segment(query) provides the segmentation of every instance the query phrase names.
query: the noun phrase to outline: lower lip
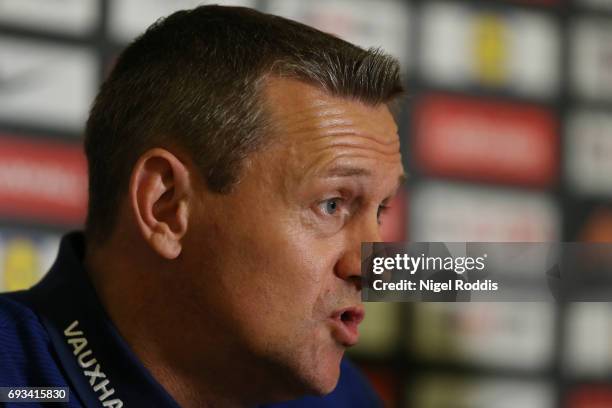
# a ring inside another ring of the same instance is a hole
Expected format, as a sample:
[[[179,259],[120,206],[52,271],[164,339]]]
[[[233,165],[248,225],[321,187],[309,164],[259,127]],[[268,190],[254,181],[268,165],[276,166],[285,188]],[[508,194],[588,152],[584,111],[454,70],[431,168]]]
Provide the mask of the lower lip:
[[[350,347],[354,345],[358,342],[359,335],[358,328],[358,323],[351,321],[343,321],[339,318],[330,318],[329,320],[332,325],[332,335],[336,341],[346,347]]]

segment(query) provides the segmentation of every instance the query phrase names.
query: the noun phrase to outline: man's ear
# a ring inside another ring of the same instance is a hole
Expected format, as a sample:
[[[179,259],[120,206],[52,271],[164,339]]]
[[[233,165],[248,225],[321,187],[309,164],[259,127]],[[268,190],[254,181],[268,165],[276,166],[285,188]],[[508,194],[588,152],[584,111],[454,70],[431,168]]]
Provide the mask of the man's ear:
[[[154,148],[146,152],[139,158],[132,171],[129,189],[129,193],[131,209],[139,229],[146,242],[161,256],[167,259],[174,259],[180,255],[182,248],[182,239],[187,231],[188,223],[189,199],[193,197],[188,168],[173,153],[161,148]]]

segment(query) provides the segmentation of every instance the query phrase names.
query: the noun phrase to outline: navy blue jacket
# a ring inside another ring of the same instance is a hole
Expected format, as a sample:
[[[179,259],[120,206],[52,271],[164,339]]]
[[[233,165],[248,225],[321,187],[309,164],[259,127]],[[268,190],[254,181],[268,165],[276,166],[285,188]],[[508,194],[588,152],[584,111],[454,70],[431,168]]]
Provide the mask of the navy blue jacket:
[[[70,233],[62,239],[58,256],[52,268],[42,281],[29,290],[0,295],[0,386],[38,386],[69,387],[69,407],[180,407],[136,357],[119,334],[99,302],[82,263],[85,245],[82,233]],[[344,359],[342,363],[340,380],[335,390],[326,397],[306,397],[298,400],[265,406],[269,408],[330,407],[346,407],[367,408],[381,406],[378,399],[371,388],[354,366]],[[8,403],[16,408],[33,405],[20,403]]]

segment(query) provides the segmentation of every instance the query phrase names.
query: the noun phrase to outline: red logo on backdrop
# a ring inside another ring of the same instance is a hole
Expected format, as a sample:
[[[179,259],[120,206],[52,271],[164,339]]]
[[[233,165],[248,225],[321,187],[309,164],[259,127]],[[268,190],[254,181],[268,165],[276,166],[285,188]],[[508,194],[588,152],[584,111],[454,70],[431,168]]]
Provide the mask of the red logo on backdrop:
[[[522,104],[443,95],[430,95],[422,98],[416,110],[415,158],[421,170],[434,175],[539,186],[548,186],[556,180],[558,165],[558,146],[557,123],[551,112],[545,108]]]
[[[86,160],[80,147],[74,145],[0,137],[0,213],[5,217],[33,220],[57,224],[78,225],[84,221],[87,203],[87,181]]]
[[[570,408],[607,408],[612,406],[612,391],[609,387],[597,386],[583,386],[569,395],[567,407]]]

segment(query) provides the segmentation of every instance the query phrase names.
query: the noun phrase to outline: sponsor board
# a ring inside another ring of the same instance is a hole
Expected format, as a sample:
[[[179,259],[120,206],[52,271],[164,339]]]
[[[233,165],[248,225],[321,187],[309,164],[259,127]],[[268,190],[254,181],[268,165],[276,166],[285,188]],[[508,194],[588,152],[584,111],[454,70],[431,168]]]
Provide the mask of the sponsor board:
[[[566,343],[564,360],[567,371],[576,377],[605,378],[612,372],[612,308],[609,303],[589,303],[572,303],[568,305],[566,327]]]
[[[580,6],[584,6],[591,7],[597,9],[608,10],[612,10],[612,0],[577,0],[577,2]]]
[[[487,181],[535,186],[549,186],[556,181],[558,170],[558,144],[557,122],[550,110],[537,106],[485,99],[440,95],[426,95],[418,101],[415,113],[414,158],[421,171],[438,176],[453,177]]]
[[[557,204],[546,194],[528,191],[439,182],[426,182],[411,191],[411,208],[410,233],[411,241],[420,242],[442,241],[509,242],[553,242],[561,239],[560,214]]]
[[[93,52],[83,48],[36,41],[17,39],[0,35],[0,121],[5,120],[11,122],[48,126],[62,130],[82,130],[97,87],[97,64]]]
[[[422,24],[422,40],[420,48],[420,69],[425,78],[435,83],[453,87],[480,86],[506,89],[514,93],[538,97],[550,97],[556,95],[559,84],[559,64],[560,48],[558,27],[552,18],[543,14],[515,9],[508,9],[503,12],[474,7],[468,4],[444,2],[426,2],[420,20]]]
[[[395,303],[375,302],[366,302],[364,305],[367,317],[360,325],[360,340],[350,351],[356,355],[373,356],[383,356],[391,354],[397,344],[400,329],[401,317],[400,305]]]
[[[449,361],[479,366],[533,370],[545,367],[552,359],[554,335],[554,304],[545,302],[509,303],[434,303],[415,304],[414,325],[411,331],[414,335],[413,351],[426,360],[437,361]]]
[[[552,408],[556,406],[553,392],[550,384],[542,381],[536,381],[505,379],[494,379],[463,378],[447,376],[430,375],[417,380],[411,388],[407,390],[407,406],[423,408],[439,408],[458,407],[481,408],[511,408],[515,407],[528,408]],[[512,355],[515,353],[504,350],[508,354]]]
[[[0,228],[0,292],[12,291],[26,289],[32,286],[46,273],[53,263],[59,247],[60,236],[56,234],[37,232],[22,231],[13,229]]]
[[[603,100],[608,101],[612,100],[612,18],[581,18],[573,21],[571,29],[570,58],[570,73],[574,92],[581,98],[593,100]]]
[[[80,225],[84,220],[87,203],[87,174],[85,157],[80,146],[38,141],[21,140],[0,135],[0,215],[4,218],[43,222],[73,226]]]
[[[151,25],[159,19],[167,16],[179,10],[190,9],[203,4],[213,4],[237,6],[241,6],[254,8],[256,4],[256,0],[223,0],[213,1],[191,0],[109,0],[109,31],[114,38],[121,42],[127,43],[143,32]]]
[[[98,19],[98,2],[95,0],[64,0],[60,1],[38,0],[2,0],[0,3],[0,22],[13,24],[26,27],[75,34],[83,34],[95,29]]]
[[[595,385],[584,385],[586,386],[581,386],[568,393],[567,401],[565,406],[568,408],[606,408],[612,406],[612,390],[610,390],[609,386]]]
[[[267,12],[295,20],[333,34],[348,41],[363,47],[379,47],[398,58],[404,70],[409,63],[410,24],[411,10],[407,2],[395,0],[385,0],[373,2],[366,0],[314,0],[306,2],[298,0],[269,0]]]
[[[612,242],[612,209],[603,207],[591,209],[585,219],[581,219],[582,224],[576,236],[577,240],[584,242],[598,242],[596,243]]]
[[[568,117],[565,149],[567,182],[573,191],[580,195],[596,195],[608,197],[612,196],[612,137],[612,114],[603,112],[589,111],[576,111]]]

